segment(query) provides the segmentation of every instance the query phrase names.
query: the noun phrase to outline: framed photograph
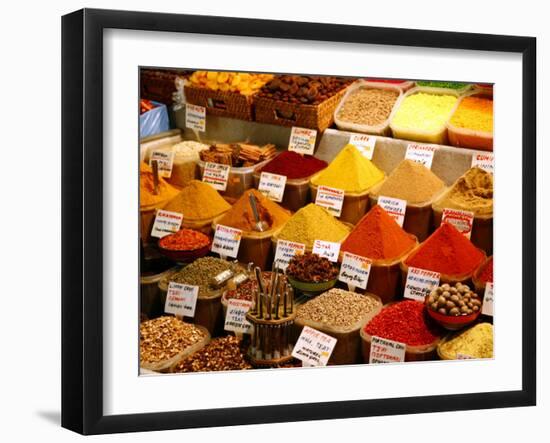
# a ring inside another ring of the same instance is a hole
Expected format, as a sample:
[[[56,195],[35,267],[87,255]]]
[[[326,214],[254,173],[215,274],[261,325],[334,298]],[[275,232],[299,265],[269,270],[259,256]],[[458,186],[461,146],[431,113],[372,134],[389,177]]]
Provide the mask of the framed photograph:
[[[84,9],[65,16],[62,21],[62,255],[62,426],[83,434],[93,434],[523,406],[536,404],[536,151],[536,38],[232,18]]]

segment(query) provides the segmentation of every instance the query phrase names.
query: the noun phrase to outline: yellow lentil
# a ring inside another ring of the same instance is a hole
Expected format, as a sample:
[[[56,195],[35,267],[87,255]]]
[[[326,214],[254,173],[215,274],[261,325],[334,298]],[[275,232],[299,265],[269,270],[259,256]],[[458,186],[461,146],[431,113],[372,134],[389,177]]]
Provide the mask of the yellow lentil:
[[[462,332],[450,340],[444,343],[440,347],[440,353],[448,359],[456,359],[458,354],[461,354],[475,358],[493,358],[493,326],[489,323],[479,323],[473,327]]]
[[[419,130],[429,132],[437,132],[443,129],[458,98],[452,95],[440,95],[420,92],[415,94],[408,96],[403,100],[392,121],[392,124],[400,128]]]

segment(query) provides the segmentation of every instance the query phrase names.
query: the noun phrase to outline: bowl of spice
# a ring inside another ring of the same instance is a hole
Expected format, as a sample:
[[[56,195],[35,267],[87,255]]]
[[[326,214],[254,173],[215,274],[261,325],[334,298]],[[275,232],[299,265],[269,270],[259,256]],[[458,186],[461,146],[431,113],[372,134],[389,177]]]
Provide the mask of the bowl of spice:
[[[473,244],[482,249],[489,255],[492,254],[493,248],[493,175],[486,171],[477,167],[473,167],[456,180],[454,184],[435,201],[432,205],[434,224],[435,228],[439,226],[441,222],[444,209],[452,209],[471,212],[475,215],[471,229],[471,240]]]
[[[460,98],[456,109],[447,125],[448,129],[449,142],[454,146],[475,149],[493,151],[493,98],[492,93],[476,91]]]
[[[381,182],[384,178],[384,172],[377,168],[375,164],[365,157],[361,153],[354,145],[347,144],[332,161],[327,168],[312,177],[310,184],[312,199],[315,202],[319,186],[324,186],[344,191],[344,199],[341,210],[341,213],[338,218],[342,221],[354,224],[364,215],[368,208],[369,203],[368,198],[368,194],[372,187]]]
[[[286,270],[287,277],[290,284],[296,289],[310,296],[317,295],[331,288],[336,284],[339,271],[337,267],[326,258],[310,252],[306,252],[303,254],[294,256],[290,261]]]
[[[358,132],[381,135],[387,135],[389,132],[389,122],[403,93],[400,88],[390,83],[358,81],[349,87],[344,97],[335,111],[334,118],[336,126],[340,129],[354,132]]]
[[[425,302],[428,314],[437,322],[446,329],[451,330],[458,330],[474,322],[478,317],[481,312],[482,301],[477,293],[471,290],[469,286],[457,283],[453,285],[444,284],[432,290],[426,297]]]
[[[471,327],[446,337],[438,346],[437,350],[439,357],[443,360],[468,359],[468,358],[481,359],[486,359],[493,358],[493,325],[489,323],[479,323]]]
[[[423,241],[427,238],[432,227],[432,204],[446,189],[444,182],[425,166],[411,160],[406,159],[400,162],[397,166],[383,182],[372,189],[369,196],[371,205],[376,205],[380,196],[399,199],[406,201],[406,210],[402,226],[405,231],[416,236],[419,241]]]
[[[159,240],[158,245],[159,251],[164,255],[173,261],[185,263],[207,255],[210,249],[211,240],[208,236],[198,231],[190,229],[184,228],[177,232],[163,237]]]
[[[405,361],[423,361],[436,359],[437,355],[436,350],[443,334],[442,330],[428,315],[422,302],[410,300],[387,304],[361,331],[362,347],[364,363],[369,362],[372,337],[374,336],[402,343],[406,346]]]
[[[361,356],[361,348],[360,329],[371,320],[371,318],[380,312],[382,305],[380,298],[373,294],[360,294],[337,288],[333,288],[297,307],[295,323],[295,331],[298,336],[304,326],[309,326],[337,339],[336,343],[328,363],[333,365],[352,364],[360,362]]]
[[[309,182],[312,176],[327,166],[327,162],[310,155],[301,155],[292,151],[284,151],[263,166],[256,169],[254,173],[254,177],[255,187],[258,188],[262,172],[280,175],[287,177],[282,201],[280,203],[281,206],[292,211],[297,211],[309,202]]]
[[[367,258],[372,261],[366,291],[375,294],[381,298],[383,303],[387,303],[393,300],[401,291],[401,279],[400,262],[418,243],[414,236],[405,232],[387,212],[376,204],[357,224],[343,243],[340,250],[340,262],[343,257],[343,253],[347,252]]]
[[[163,316],[150,320],[146,320],[140,324],[140,367],[144,369],[159,372],[167,372],[182,359],[205,346],[210,341],[210,334],[205,328],[194,324],[186,323],[172,316]]]

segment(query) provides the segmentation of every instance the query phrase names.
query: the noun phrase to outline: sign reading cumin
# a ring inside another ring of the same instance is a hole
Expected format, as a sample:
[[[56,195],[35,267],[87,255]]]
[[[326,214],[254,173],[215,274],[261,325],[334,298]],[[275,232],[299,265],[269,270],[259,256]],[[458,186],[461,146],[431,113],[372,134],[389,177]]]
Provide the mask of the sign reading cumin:
[[[300,154],[306,154],[310,155],[314,153],[317,131],[312,129],[296,127],[292,127],[291,134],[288,147],[288,150],[296,152]]]

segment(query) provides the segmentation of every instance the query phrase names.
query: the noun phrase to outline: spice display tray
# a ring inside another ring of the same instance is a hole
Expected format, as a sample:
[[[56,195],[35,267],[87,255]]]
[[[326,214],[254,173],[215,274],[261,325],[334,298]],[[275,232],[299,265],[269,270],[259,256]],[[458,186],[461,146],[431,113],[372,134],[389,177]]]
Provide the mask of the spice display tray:
[[[415,86],[415,81],[405,80],[384,79],[382,78],[371,78],[369,77],[364,80],[374,83],[388,84],[393,85],[401,89],[403,93]]]

